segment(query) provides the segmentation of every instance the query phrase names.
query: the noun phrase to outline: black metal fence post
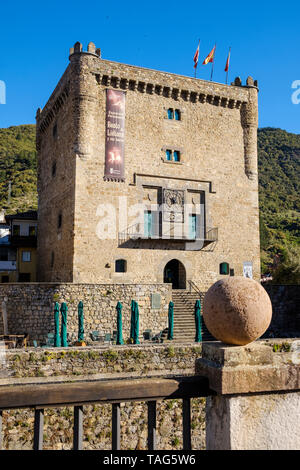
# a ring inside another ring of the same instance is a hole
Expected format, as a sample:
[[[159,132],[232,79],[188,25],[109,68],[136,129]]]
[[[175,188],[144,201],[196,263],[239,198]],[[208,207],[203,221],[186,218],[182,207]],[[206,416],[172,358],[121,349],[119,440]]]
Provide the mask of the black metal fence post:
[[[120,403],[114,403],[112,406],[112,450],[120,450]]]

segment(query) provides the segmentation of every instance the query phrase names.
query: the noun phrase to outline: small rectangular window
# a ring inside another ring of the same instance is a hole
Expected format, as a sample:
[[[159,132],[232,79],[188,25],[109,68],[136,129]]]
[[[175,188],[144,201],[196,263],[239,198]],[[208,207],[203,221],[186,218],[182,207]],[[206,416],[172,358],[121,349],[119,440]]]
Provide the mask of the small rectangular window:
[[[168,116],[168,119],[173,119],[174,117],[174,112],[172,108],[169,108],[167,112]]]
[[[224,262],[220,263],[220,274],[223,275],[228,275],[229,273],[229,264],[227,262]]]
[[[36,226],[29,226],[29,236],[36,236]]]
[[[13,225],[13,236],[20,236],[20,225]]]
[[[29,251],[23,251],[22,254],[22,261],[25,262],[30,262],[31,260],[31,252]]]
[[[57,137],[57,125],[55,122],[55,126],[54,124],[52,131],[54,139],[58,138]]]
[[[175,120],[181,120],[181,114],[179,109],[175,109]]]
[[[179,162],[180,160],[180,152],[176,150],[174,150],[173,157],[173,158],[175,162]]]
[[[166,151],[166,159],[167,161],[171,161],[172,159],[172,151],[168,149]]]
[[[58,216],[58,220],[57,225],[59,230],[62,226],[62,216],[61,212]]]
[[[52,167],[52,177],[55,177],[56,173],[56,162],[53,162]]]
[[[127,270],[127,261],[123,259],[119,259],[115,261],[115,272],[120,273],[125,273]]]

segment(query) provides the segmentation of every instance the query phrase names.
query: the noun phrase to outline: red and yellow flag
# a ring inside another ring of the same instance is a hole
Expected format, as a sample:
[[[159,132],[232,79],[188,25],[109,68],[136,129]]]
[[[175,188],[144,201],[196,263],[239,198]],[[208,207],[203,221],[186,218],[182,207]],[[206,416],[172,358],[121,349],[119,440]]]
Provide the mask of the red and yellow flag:
[[[205,65],[209,63],[214,61],[214,57],[216,46],[214,46],[214,47],[207,57],[206,58],[203,63],[203,65]]]
[[[230,48],[229,50],[228,56],[227,58],[226,65],[224,71],[227,72],[228,72],[229,68],[230,58]]]

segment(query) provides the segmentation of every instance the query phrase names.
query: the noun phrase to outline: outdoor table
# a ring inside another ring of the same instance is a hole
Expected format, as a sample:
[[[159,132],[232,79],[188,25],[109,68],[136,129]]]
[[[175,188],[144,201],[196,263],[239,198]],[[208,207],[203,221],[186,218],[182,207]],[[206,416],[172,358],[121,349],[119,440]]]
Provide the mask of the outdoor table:
[[[0,342],[1,340],[4,341],[6,343],[15,343],[15,348],[17,345],[19,337],[20,338],[24,341],[22,341],[22,346],[24,345],[25,349],[27,346],[27,336],[23,334],[24,335],[15,335],[11,334],[13,335],[0,335]]]

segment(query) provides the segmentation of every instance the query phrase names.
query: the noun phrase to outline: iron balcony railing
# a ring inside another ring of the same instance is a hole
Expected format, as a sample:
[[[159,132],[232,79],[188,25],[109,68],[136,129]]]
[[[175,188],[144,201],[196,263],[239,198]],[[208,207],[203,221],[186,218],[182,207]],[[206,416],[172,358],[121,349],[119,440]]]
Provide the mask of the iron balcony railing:
[[[168,225],[166,229],[163,224],[152,224],[150,231],[142,224],[137,223],[127,228],[126,230],[119,232],[118,237],[119,246],[130,240],[158,240],[183,241],[187,242],[202,241],[206,244],[212,243],[218,241],[218,228],[210,228],[205,231],[204,227],[200,227],[195,233],[190,233],[189,230],[184,230],[184,225],[178,224],[176,228]]]
[[[27,247],[36,247],[37,245],[37,236],[32,236],[34,235],[28,236],[12,235],[11,234],[10,239],[11,246],[16,247],[22,247],[20,246]]]
[[[156,408],[157,400],[183,399],[182,415],[183,421],[182,429],[183,437],[183,450],[191,450],[191,398],[205,397],[216,394],[209,387],[207,378],[199,376],[184,376],[186,377],[111,380],[95,381],[84,381],[71,383],[0,386],[0,447],[1,449],[2,423],[3,410],[11,409],[30,408],[35,409],[33,450],[43,450],[44,409],[48,407],[57,407],[74,406],[73,450],[81,450],[83,446],[83,428],[84,406],[93,404],[106,403],[112,403],[112,416],[111,421],[112,437],[111,444],[112,450],[120,450],[121,435],[120,416],[120,403],[125,402],[143,401],[147,402],[148,416],[148,450],[156,450],[157,427],[156,422]]]

